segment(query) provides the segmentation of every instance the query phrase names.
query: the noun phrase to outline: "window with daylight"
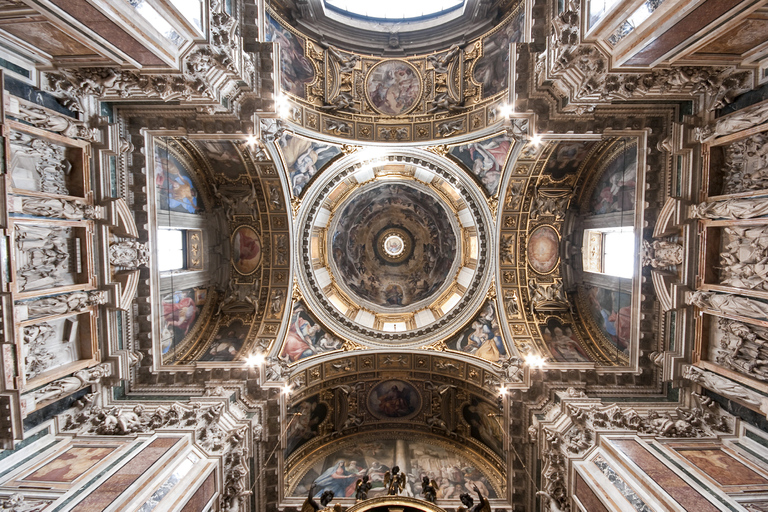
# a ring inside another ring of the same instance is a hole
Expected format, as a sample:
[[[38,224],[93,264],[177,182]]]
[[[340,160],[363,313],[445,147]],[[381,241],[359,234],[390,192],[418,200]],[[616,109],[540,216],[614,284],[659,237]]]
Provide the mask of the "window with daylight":
[[[160,272],[164,272],[183,269],[186,267],[185,246],[185,231],[177,229],[159,228],[157,240],[158,268]]]
[[[373,2],[354,0],[325,0],[326,6],[334,10],[361,17],[395,20],[420,18],[447,13],[464,5],[465,0],[424,0],[417,2],[410,0],[390,0],[386,2]]]
[[[619,277],[631,279],[634,273],[636,250],[634,229],[630,226],[620,228],[608,228],[585,230],[584,237],[583,267],[585,271],[599,273]]]

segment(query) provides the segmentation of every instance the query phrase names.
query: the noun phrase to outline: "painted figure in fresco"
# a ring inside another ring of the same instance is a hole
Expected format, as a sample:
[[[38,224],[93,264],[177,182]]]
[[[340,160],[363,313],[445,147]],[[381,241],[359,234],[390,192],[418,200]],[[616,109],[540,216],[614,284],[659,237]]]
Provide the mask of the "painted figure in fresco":
[[[405,391],[398,388],[397,385],[393,385],[385,394],[379,397],[379,409],[382,414],[391,417],[399,417],[407,415],[411,409],[410,399],[408,395]]]
[[[312,81],[315,74],[313,66],[306,56],[303,46],[303,40],[297,37],[279,25],[273,19],[269,18],[269,22],[265,24],[266,34],[266,40],[279,43],[280,51],[281,86],[283,90],[291,94],[301,97],[305,97],[304,85]]]
[[[345,460],[340,460],[327,470],[316,479],[314,483],[327,491],[330,490],[334,495],[347,496],[347,488],[356,481],[359,475],[355,473],[351,473],[347,470]]]
[[[545,342],[556,360],[563,361],[577,362],[590,360],[576,338],[570,326],[563,326],[555,323],[552,327],[544,326],[542,333]]]
[[[588,290],[588,297],[591,311],[593,316],[603,332],[618,349],[626,352],[630,341],[631,311],[631,295],[597,287],[593,287]]]
[[[156,186],[161,198],[161,207],[165,207],[169,209],[176,209],[180,208],[189,213],[197,213],[200,209],[197,191],[189,176],[182,173],[178,166],[179,164],[173,159],[169,157],[163,156],[158,152],[155,156],[155,168]],[[167,200],[167,205],[164,205],[162,199]]]
[[[356,500],[364,500],[368,498],[368,491],[371,489],[372,485],[369,481],[369,475],[365,475],[356,482],[356,487],[355,496]]]
[[[511,142],[509,138],[503,135],[457,147],[452,153],[464,163],[469,166],[473,174],[479,178],[489,193],[495,193],[507,155],[511,147]]]
[[[294,196],[299,196],[304,187],[324,164],[341,152],[338,148],[334,146],[317,143],[307,139],[289,134],[285,134],[279,139],[279,143],[291,181]]]
[[[179,340],[189,332],[190,328],[194,323],[197,317],[198,310],[194,300],[188,293],[182,293],[179,297],[175,296],[171,297],[178,300],[166,301],[163,302],[163,319],[166,326],[173,329],[173,338]]]
[[[471,325],[470,328],[464,330],[455,343],[457,349],[477,356],[492,362],[498,362],[506,356],[506,350],[496,318],[494,304],[488,303]]]
[[[387,489],[387,495],[399,495],[405,487],[406,481],[406,477],[404,473],[400,471],[399,466],[394,466],[391,471],[385,473],[384,483]]]

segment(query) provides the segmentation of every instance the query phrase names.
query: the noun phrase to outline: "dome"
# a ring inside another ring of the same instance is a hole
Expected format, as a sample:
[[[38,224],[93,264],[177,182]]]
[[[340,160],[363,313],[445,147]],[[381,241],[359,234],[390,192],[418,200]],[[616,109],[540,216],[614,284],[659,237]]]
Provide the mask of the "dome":
[[[302,238],[308,246],[303,250],[305,271],[300,276],[309,301],[315,300],[320,307],[314,309],[327,314],[326,322],[362,342],[423,342],[434,329],[465,320],[478,306],[488,285],[487,236],[488,213],[486,204],[477,200],[463,182],[454,164],[434,155],[415,156],[416,150],[411,150],[412,156],[388,153],[386,157],[352,157],[339,162],[338,169],[325,175],[335,177],[330,182],[316,184],[309,193],[301,214]]]

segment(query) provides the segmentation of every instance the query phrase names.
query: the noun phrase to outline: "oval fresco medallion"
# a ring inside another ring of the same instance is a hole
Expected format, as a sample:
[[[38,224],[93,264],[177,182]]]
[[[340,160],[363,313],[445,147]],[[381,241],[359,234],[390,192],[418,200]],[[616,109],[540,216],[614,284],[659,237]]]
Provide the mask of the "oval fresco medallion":
[[[379,418],[396,418],[405,419],[413,416],[420,410],[421,404],[420,396],[417,390],[409,383],[405,381],[393,379],[382,382],[373,387],[368,396],[368,409],[375,416]]]
[[[261,263],[262,249],[259,235],[252,227],[243,225],[236,228],[231,238],[232,248],[232,263],[236,271],[241,274],[246,275],[253,274]]]
[[[421,97],[422,85],[418,70],[411,64],[405,61],[397,60],[385,60],[373,66],[366,77],[365,88],[367,98],[372,107],[378,112],[385,115],[396,116],[406,113],[415,107]]]
[[[556,230],[552,226],[545,225],[537,228],[532,232],[529,238],[527,250],[527,256],[529,264],[537,273],[544,274],[551,272],[555,267],[559,260],[559,236]]]

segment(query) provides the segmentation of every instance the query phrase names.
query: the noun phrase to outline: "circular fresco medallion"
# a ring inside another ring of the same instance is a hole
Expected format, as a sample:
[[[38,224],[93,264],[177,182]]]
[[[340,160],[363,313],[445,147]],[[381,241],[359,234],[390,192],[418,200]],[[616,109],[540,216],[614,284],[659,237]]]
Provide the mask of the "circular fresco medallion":
[[[372,107],[378,112],[385,115],[396,116],[406,113],[414,108],[421,97],[422,87],[418,71],[412,64],[401,60],[385,60],[373,66],[366,77],[365,88],[367,98]]]
[[[252,227],[243,225],[236,228],[231,238],[232,250],[232,263],[236,271],[243,275],[249,275],[256,271],[260,264],[262,255],[260,238],[258,234]]]
[[[424,187],[418,187],[406,182],[371,185],[338,207],[341,213],[332,224],[329,233],[329,241],[332,247],[331,258],[337,282],[348,291],[358,304],[362,301],[379,308],[399,309],[412,307],[440,292],[450,281],[451,272],[459,254],[456,232],[450,221],[455,215]]]
[[[532,232],[529,238],[527,250],[527,255],[529,264],[537,273],[544,274],[551,272],[555,267],[559,260],[559,237],[557,231],[551,226],[545,225],[537,228]]]
[[[421,404],[420,396],[416,389],[408,382],[396,379],[381,382],[373,387],[368,396],[368,409],[375,416],[379,418],[405,418],[413,416],[420,410]]]

